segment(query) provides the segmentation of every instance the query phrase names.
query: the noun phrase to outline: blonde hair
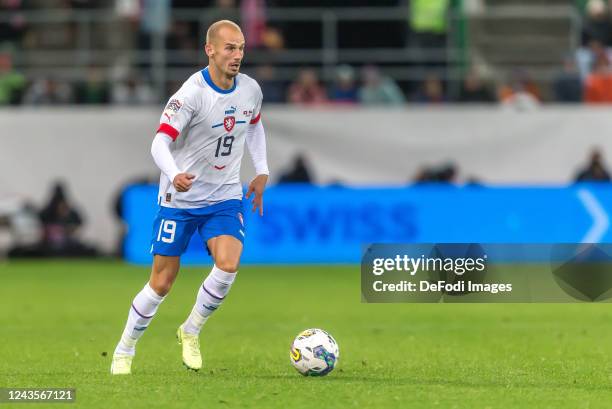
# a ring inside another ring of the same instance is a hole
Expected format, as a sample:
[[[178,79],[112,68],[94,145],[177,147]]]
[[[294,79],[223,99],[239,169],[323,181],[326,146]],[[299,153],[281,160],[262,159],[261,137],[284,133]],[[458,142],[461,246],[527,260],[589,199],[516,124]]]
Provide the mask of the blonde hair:
[[[230,27],[242,33],[241,29],[237,24],[232,21],[228,20],[219,20],[211,25],[208,29],[206,35],[206,44],[210,44],[212,40],[216,37],[220,29],[224,27]]]

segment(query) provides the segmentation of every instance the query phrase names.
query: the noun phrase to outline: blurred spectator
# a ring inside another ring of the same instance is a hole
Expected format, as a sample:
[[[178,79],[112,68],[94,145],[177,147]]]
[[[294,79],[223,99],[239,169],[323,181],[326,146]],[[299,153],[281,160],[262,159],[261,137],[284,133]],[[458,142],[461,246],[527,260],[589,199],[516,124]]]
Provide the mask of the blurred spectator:
[[[584,82],[591,73],[598,57],[603,56],[608,56],[609,59],[612,59],[612,52],[601,43],[594,40],[589,42],[587,47],[583,47],[576,51],[576,62],[581,81]]]
[[[429,74],[425,79],[419,90],[415,96],[415,102],[429,104],[437,104],[446,102],[446,98],[444,94],[443,87],[442,83],[438,76],[434,74]]]
[[[312,183],[312,178],[307,166],[305,156],[302,154],[298,154],[294,159],[291,169],[285,173],[280,176],[279,183]]]
[[[166,40],[166,45],[169,50],[181,49],[182,42],[188,39],[193,36],[189,22],[185,21],[174,21],[171,26],[168,34]]]
[[[533,109],[540,105],[540,93],[539,89],[535,83],[525,71],[517,70],[512,73],[510,81],[510,85],[506,84],[501,85],[498,90],[498,99],[503,105],[520,109]]]
[[[109,47],[113,49],[132,49],[137,48],[138,44],[139,23],[141,8],[139,0],[113,0],[114,4],[110,10],[116,17],[116,21],[112,22],[107,30],[107,35],[105,39]],[[120,61],[132,53],[127,53],[117,58]],[[112,64],[117,64],[118,60]]]
[[[584,25],[583,42],[587,44],[594,40],[608,46],[612,45],[612,23],[610,19],[609,11],[604,0],[589,0],[586,7],[586,13]]]
[[[319,83],[316,72],[312,69],[302,69],[298,75],[297,81],[290,85],[288,95],[288,101],[295,104],[317,104],[324,103],[327,101],[325,89]]]
[[[418,170],[416,175],[413,179],[414,183],[456,183],[457,173],[458,175],[457,167],[453,162],[449,162],[438,167],[423,167]]]
[[[47,204],[39,214],[41,221],[49,231],[45,233],[49,241],[65,241],[68,237],[73,235],[83,223],[81,216],[68,202],[63,183],[58,182],[53,186],[51,198]]]
[[[375,66],[365,66],[362,71],[363,84],[358,93],[360,102],[365,105],[375,105],[379,104],[398,105],[405,103],[405,98],[399,86],[390,78],[382,76],[379,71]]]
[[[260,66],[256,68],[256,77],[261,88],[266,103],[280,103],[285,102],[285,91],[282,82],[276,79],[275,70],[274,66],[270,64]]]
[[[350,65],[341,65],[336,70],[336,81],[331,92],[331,99],[337,103],[354,103],[358,102],[358,89],[355,83],[355,71]]]
[[[219,20],[228,19],[236,22],[240,21],[240,11],[237,7],[237,0],[209,0],[205,6],[201,0],[172,0],[172,8],[179,8],[198,9],[205,8],[200,16],[200,26],[205,30],[213,23]],[[203,41],[205,37],[205,32],[199,33],[198,31],[198,42]],[[250,40],[245,46],[249,47]]]
[[[582,83],[576,65],[575,59],[571,57],[566,57],[564,64],[563,71],[558,74],[555,79],[553,85],[555,100],[558,102],[563,102],[567,103],[580,102],[582,101]]]
[[[536,108],[540,105],[539,101],[533,95],[522,88],[516,88],[506,85],[502,85],[498,90],[498,94],[499,102],[504,106],[521,110],[532,110]]]
[[[204,54],[198,42],[198,35],[192,27],[189,22],[183,21],[175,21],[172,26],[166,41],[169,51],[168,65],[172,67],[187,67],[192,68]]]
[[[457,182],[456,178],[458,173],[457,168],[455,164],[449,162],[441,167],[438,173],[438,181],[445,183],[455,183]]]
[[[274,51],[284,50],[285,46],[285,40],[283,35],[281,31],[274,27],[267,27],[262,35],[262,41],[261,45],[266,49]]]
[[[242,29],[246,38],[248,38],[247,47],[257,48],[264,45],[265,39],[264,37],[267,31],[266,22],[266,0],[241,0],[241,15]],[[225,0],[225,2],[230,3],[230,0]],[[283,48],[282,44],[280,48]]]
[[[71,8],[76,9],[85,9],[85,10],[105,7],[104,1],[98,0],[71,0],[69,1]]]
[[[110,92],[109,87],[103,76],[102,71],[98,68],[94,67],[90,67],[87,72],[85,81],[76,85],[76,102],[83,104],[106,104],[110,102]]]
[[[3,213],[0,219],[8,219],[9,225],[13,240],[13,244],[7,253],[8,257],[34,257],[42,255],[41,246],[42,226],[39,219],[38,211],[34,205],[29,201],[25,201],[16,209],[6,214],[6,209],[0,210]]]
[[[427,183],[433,181],[435,178],[435,174],[433,170],[431,168],[427,167],[423,167],[419,169],[418,170],[413,180],[414,183]]]
[[[153,41],[164,41],[169,30],[171,9],[171,0],[139,0],[138,4],[139,10],[137,15],[139,19],[138,46],[142,51],[150,50],[153,46]],[[141,66],[147,66],[147,64],[141,64]]]
[[[157,99],[151,86],[147,83],[141,81],[135,76],[130,76],[127,80],[116,82],[112,90],[112,101],[114,104],[129,105],[143,105],[156,103]]]
[[[141,0],[140,3],[142,8],[141,9],[140,20],[142,32],[148,35],[160,34],[165,35],[167,34],[170,22],[171,6],[171,0]]]
[[[587,166],[582,170],[578,172],[575,178],[576,182],[610,182],[610,175],[608,171],[605,167],[603,163],[601,150],[595,148],[591,153],[589,162]]]
[[[612,68],[607,54],[600,53],[596,58],[593,71],[586,79],[584,87],[584,98],[585,102],[594,104],[601,103],[612,103]]]
[[[73,102],[73,92],[69,84],[65,83],[60,83],[53,79],[39,79],[29,86],[25,94],[23,100],[24,104],[33,105],[43,105],[66,104]]]
[[[466,103],[490,103],[496,101],[490,90],[485,86],[476,70],[472,70],[465,76],[460,93],[459,102]]]
[[[43,49],[46,51],[72,49],[76,47],[78,37],[76,24],[72,22],[53,19],[34,21],[29,21],[28,29],[23,35],[22,46],[27,49]],[[24,0],[24,9],[34,10],[38,9],[42,11],[49,10],[53,10],[65,16],[69,16],[72,13],[70,9],[70,2],[66,0]]]
[[[19,45],[27,27],[26,21],[21,11],[24,6],[24,0],[0,0],[0,12],[4,14],[8,17],[7,20],[0,21],[0,42],[9,42],[15,45]]]
[[[447,15],[449,4],[449,0],[410,0],[410,26],[411,30],[409,43],[413,47],[421,49],[438,49],[446,47]]]
[[[65,192],[65,186],[61,183],[56,183],[53,188],[52,195],[48,203],[39,214],[40,219],[43,225],[43,238],[42,245],[47,255],[52,256],[74,256],[91,255],[96,254],[94,250],[81,243],[78,237],[78,230],[83,224],[83,219],[75,208],[69,202]]]
[[[0,54],[0,105],[15,104],[20,102],[26,81],[23,75],[14,70],[11,55],[7,53]]]

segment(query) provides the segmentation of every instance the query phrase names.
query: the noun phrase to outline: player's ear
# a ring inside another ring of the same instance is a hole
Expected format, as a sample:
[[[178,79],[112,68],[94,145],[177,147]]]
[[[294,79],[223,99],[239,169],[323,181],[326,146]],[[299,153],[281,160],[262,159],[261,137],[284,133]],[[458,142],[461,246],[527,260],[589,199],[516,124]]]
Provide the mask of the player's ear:
[[[212,56],[214,53],[214,49],[212,45],[207,43],[204,47],[205,52],[208,57],[212,57]]]

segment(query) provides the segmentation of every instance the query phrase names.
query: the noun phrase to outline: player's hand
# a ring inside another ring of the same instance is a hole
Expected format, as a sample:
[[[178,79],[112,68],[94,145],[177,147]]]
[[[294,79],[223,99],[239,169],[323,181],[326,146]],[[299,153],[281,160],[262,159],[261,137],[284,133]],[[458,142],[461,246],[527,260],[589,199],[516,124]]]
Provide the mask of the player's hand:
[[[268,179],[268,175],[257,175],[250,183],[246,195],[246,197],[248,200],[253,193],[254,195],[252,202],[252,211],[255,212],[258,208],[260,216],[263,216],[263,193]]]
[[[184,192],[189,191],[191,187],[193,182],[192,182],[195,177],[195,175],[188,173],[178,173],[174,179],[173,184],[177,192]]]

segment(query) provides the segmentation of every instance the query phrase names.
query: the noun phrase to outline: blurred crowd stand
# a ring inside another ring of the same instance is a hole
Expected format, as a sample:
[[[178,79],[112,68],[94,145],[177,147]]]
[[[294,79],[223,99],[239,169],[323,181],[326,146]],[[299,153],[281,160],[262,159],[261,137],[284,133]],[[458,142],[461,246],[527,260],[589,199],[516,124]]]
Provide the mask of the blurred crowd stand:
[[[180,86],[180,79],[207,63],[202,48],[204,37],[203,27],[218,19],[231,18],[241,23],[247,39],[247,58],[243,70],[261,81],[267,103],[323,104],[334,103],[376,105],[467,103],[494,103],[534,107],[543,102],[581,103],[611,103],[609,49],[612,45],[612,11],[609,0],[578,0],[575,8],[583,14],[581,46],[577,51],[569,47],[564,55],[559,55],[559,71],[545,83],[526,67],[517,66],[507,75],[494,75],[487,63],[478,60],[459,62],[448,57],[458,53],[457,36],[456,14],[460,3],[454,0],[356,0],[350,4],[353,10],[363,7],[375,10],[402,10],[404,20],[342,20],[342,9],[348,5],[341,1],[267,0],[1,0],[0,6],[0,73],[0,104],[44,105],[49,104],[160,104]],[[367,59],[361,63],[354,60],[334,62],[341,51],[356,49],[376,51],[397,50],[396,55],[412,55],[399,70],[397,64]],[[267,11],[311,7],[334,9],[321,22],[279,18]],[[81,50],[69,70],[47,74],[43,67],[65,63],[60,57],[70,50]],[[318,50],[323,57],[320,62],[284,63],[297,50],[307,52]],[[477,0],[463,2],[465,10],[486,10],[490,3]],[[329,30],[317,31],[333,20],[336,33],[329,37]],[[253,51],[264,52],[252,61],[249,57]],[[198,16],[185,16],[192,10],[203,10]],[[339,49],[328,50],[331,37]],[[93,51],[106,53],[92,59]],[[20,57],[22,52],[31,52],[25,60]],[[23,71],[26,65],[41,69]],[[357,36],[355,31],[367,32],[367,36]],[[54,18],[43,18],[48,10]],[[302,26],[313,30],[303,34]]]

